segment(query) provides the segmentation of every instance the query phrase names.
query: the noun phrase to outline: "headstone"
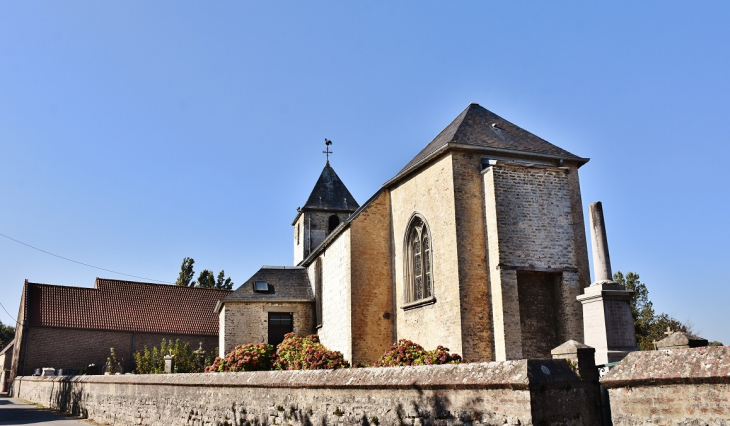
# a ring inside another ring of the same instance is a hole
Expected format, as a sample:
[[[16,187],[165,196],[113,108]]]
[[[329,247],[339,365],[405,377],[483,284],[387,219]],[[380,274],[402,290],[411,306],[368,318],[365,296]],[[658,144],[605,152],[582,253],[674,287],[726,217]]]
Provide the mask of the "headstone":
[[[589,205],[592,244],[595,281],[592,285],[584,289],[584,294],[577,297],[583,307],[584,332],[585,344],[594,347],[596,351],[595,364],[605,364],[619,361],[632,351],[637,351],[636,340],[630,304],[630,300],[633,293],[626,290],[624,286],[613,281],[604,219],[601,201]]]
[[[205,357],[206,351],[203,349],[202,342],[200,342],[199,347],[194,353],[196,357],[196,359],[200,365],[204,365],[205,361]]]
[[[89,375],[99,375],[99,370],[97,365],[92,363],[93,364],[88,365],[86,370],[86,374]]]
[[[654,344],[656,350],[665,349],[677,349],[692,348],[708,346],[709,342],[705,339],[682,331],[675,331],[677,332],[672,332],[665,338],[659,341]]]
[[[175,362],[174,361],[174,355],[170,354],[164,357],[165,363],[165,373],[173,373],[174,371],[174,366]]]

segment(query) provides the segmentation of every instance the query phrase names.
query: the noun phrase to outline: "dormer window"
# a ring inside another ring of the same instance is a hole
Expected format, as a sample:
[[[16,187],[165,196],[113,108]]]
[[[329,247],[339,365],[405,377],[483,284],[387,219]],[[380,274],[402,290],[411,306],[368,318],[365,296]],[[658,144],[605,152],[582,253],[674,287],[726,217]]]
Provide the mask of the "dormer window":
[[[254,284],[254,292],[264,293],[269,291],[268,283],[264,281],[255,281]]]

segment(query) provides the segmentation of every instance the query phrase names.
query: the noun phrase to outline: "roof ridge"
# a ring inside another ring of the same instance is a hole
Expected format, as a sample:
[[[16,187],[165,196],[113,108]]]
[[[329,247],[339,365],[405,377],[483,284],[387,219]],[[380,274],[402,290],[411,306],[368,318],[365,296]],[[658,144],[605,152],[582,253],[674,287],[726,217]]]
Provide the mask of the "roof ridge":
[[[123,280],[107,279],[97,278],[97,282],[107,284],[111,284],[114,282],[131,284],[140,285],[144,285],[155,286],[159,288],[165,288],[186,289],[208,291],[218,291],[229,292],[232,290],[214,288],[198,287],[183,286],[179,286],[174,284],[170,284],[154,283]],[[64,287],[71,287],[69,286],[61,286]],[[88,288],[86,287],[78,287],[81,288]]]
[[[37,283],[28,281],[28,285],[41,286],[49,287],[64,288],[78,289],[93,290],[98,290],[97,288],[93,287],[77,286],[73,286],[58,284]]]
[[[510,151],[515,155],[573,160],[581,164],[587,163],[588,159],[579,157],[551,143],[528,131],[476,103],[471,103],[410,161],[392,178],[385,183],[391,183],[423,164],[444,148],[461,146],[486,151],[502,152]]]

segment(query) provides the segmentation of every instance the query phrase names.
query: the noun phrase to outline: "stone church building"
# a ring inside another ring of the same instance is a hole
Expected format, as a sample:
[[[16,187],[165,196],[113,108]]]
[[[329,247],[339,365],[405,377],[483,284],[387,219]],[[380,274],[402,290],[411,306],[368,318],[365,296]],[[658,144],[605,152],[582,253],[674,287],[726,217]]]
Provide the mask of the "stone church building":
[[[430,349],[443,345],[473,361],[550,357],[550,350],[570,339],[583,341],[582,305],[575,299],[590,282],[578,169],[589,160],[572,154],[511,123],[475,103],[470,105],[368,200],[359,206],[328,161],[305,204],[297,211],[293,221],[294,266],[263,267],[245,283],[218,303],[220,353],[226,353],[238,344],[263,342],[278,343],[287,331],[303,335],[317,333],[325,347],[341,351],[351,363],[376,361],[394,341],[405,337]]]

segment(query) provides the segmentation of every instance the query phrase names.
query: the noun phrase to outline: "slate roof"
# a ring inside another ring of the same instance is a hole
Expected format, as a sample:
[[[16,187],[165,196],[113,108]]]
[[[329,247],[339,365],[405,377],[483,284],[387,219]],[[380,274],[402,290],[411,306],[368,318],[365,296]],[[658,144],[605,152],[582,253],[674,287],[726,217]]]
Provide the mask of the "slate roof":
[[[222,300],[223,303],[230,301],[314,301],[314,295],[310,283],[306,268],[294,266],[264,266],[237,289]],[[268,292],[254,292],[254,281],[263,281],[268,283]]]
[[[213,311],[217,302],[232,292],[228,290],[195,288],[97,278],[94,288],[76,287],[31,283],[27,283],[25,291],[26,315],[29,326],[39,326],[181,334],[204,335],[218,335],[219,316]]]
[[[359,206],[354,198],[331,166],[328,160],[310,195],[302,210],[308,209],[346,211],[351,212],[356,210]]]
[[[477,104],[472,103],[444,129],[419,153],[395,176],[397,177],[403,174],[430,155],[449,143],[489,150],[515,151],[527,154],[535,154],[575,160],[581,163],[587,162],[588,160],[577,156],[556,146],[508,121]]]

